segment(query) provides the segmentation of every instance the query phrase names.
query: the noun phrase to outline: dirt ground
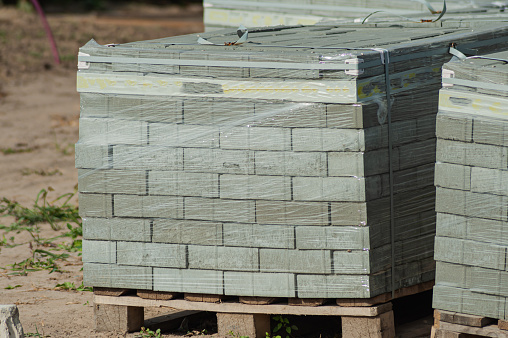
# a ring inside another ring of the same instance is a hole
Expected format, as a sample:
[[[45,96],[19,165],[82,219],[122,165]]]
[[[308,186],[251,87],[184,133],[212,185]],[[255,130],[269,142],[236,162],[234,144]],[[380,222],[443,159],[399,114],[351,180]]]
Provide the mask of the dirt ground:
[[[0,202],[0,209],[10,201],[32,209],[39,191],[47,191],[46,201],[51,202],[63,194],[74,193],[77,182],[77,171],[74,167],[74,144],[78,139],[79,97],[75,89],[75,79],[78,48],[94,37],[100,44],[128,42],[203,31],[202,8],[197,5],[186,7],[157,7],[133,5],[113,9],[105,13],[71,14],[49,14],[48,20],[56,40],[62,62],[59,66],[54,63],[49,44],[37,14],[24,12],[14,8],[0,5]],[[61,249],[73,241],[70,237],[47,240],[69,232],[64,221],[58,230],[53,230],[49,223],[40,223],[28,230],[7,228],[17,220],[11,216],[0,217],[0,304],[17,304],[20,311],[20,318],[27,336],[53,337],[118,337],[114,334],[95,333],[94,329],[92,293],[88,291],[78,291],[82,282],[81,262],[78,252]],[[64,260],[54,259],[59,270],[19,271],[20,262],[35,257],[41,250],[58,254],[65,253],[70,256]],[[426,318],[398,327],[400,337],[429,337],[432,318]],[[153,317],[172,311],[167,309],[145,309],[145,317]],[[78,201],[75,195],[68,202],[76,206]],[[121,335],[121,337],[136,337],[140,334]],[[70,287],[56,287],[65,283]],[[54,203],[61,205],[63,199]],[[169,334],[163,337],[176,337]]]

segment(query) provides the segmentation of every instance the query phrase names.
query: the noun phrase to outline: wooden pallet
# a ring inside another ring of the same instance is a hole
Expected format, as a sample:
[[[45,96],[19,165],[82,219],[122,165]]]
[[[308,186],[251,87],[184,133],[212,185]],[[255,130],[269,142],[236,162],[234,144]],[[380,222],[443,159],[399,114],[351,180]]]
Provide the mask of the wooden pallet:
[[[491,337],[508,338],[508,321],[480,316],[452,312],[439,310],[435,310],[434,315],[434,325],[432,329],[431,338],[462,338],[485,337]]]
[[[395,337],[394,317],[391,300],[391,293],[367,299],[358,300],[278,298],[258,297],[227,297],[219,295],[187,294],[138,290],[95,288],[94,293],[96,331],[118,331],[127,332],[138,331],[143,324],[144,314],[143,309],[147,307],[166,307],[186,311],[202,311],[215,312],[217,316],[217,322],[219,337],[229,336],[230,330],[239,336],[260,337],[266,337],[266,332],[270,332],[270,315],[275,314],[305,316],[335,316],[341,318],[342,332],[342,337],[367,337],[390,338]],[[411,295],[431,289],[434,282],[397,290],[394,298]]]

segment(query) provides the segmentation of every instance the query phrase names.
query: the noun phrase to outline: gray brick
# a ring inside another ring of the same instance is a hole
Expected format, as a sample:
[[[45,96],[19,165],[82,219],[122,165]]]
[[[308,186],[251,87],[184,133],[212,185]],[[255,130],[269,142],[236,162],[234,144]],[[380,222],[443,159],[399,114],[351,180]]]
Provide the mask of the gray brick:
[[[96,145],[79,142],[75,144],[75,167],[78,168],[103,169],[107,169],[111,167],[110,163],[109,148],[107,145]]]
[[[263,102],[256,102],[255,107],[255,119],[252,124],[256,126],[268,126],[289,128],[314,127],[326,128],[326,105],[317,103],[303,103],[289,102],[285,103]]]
[[[115,169],[144,170],[183,170],[183,149],[158,146],[147,146],[143,147],[118,145],[113,147],[113,166]]]
[[[477,218],[467,217],[467,227],[468,239],[477,240],[483,242],[488,242],[508,246],[508,230],[507,223],[499,221]]]
[[[471,167],[460,165],[445,163],[437,162],[435,166],[435,185],[441,187],[452,188],[450,189],[471,190]]]
[[[365,151],[364,134],[363,130],[349,129],[333,129],[299,128],[293,130],[292,134],[293,150],[297,151]]]
[[[185,244],[218,245],[222,245],[223,232],[221,223],[198,221],[179,220],[165,219],[157,219],[153,221],[153,242]]]
[[[295,245],[294,226],[274,225],[276,226],[268,225],[249,224],[235,223],[223,223],[224,233],[224,245],[229,246],[237,246],[259,248],[276,248],[293,249]]]
[[[220,198],[237,199],[253,199],[276,200],[291,200],[291,177],[275,176],[234,175],[229,175],[225,174],[220,176]]]
[[[129,288],[151,290],[152,288],[152,268],[146,267],[122,266],[107,264],[85,263],[83,265],[83,279],[86,286],[104,287],[113,288]]]
[[[403,145],[397,148],[398,158],[398,164],[400,169],[404,169],[431,163],[435,163],[436,153],[436,140],[434,139],[427,140]]]
[[[417,166],[407,169],[397,171],[393,172],[393,185],[394,193],[399,193],[403,191],[413,191],[419,187],[432,186],[434,185],[434,180],[435,164],[433,163],[426,164]],[[389,195],[389,180],[387,183],[383,182],[383,189],[388,191],[382,195]],[[386,176],[386,180],[390,179],[388,175],[382,175]]]
[[[469,270],[470,276],[470,281],[468,285],[465,285],[469,288],[474,292],[484,293],[504,297],[508,296],[508,285],[505,283],[508,282],[508,274],[506,271],[502,271],[491,269],[487,269],[479,267],[468,267],[465,269]]]
[[[106,118],[80,118],[79,123],[79,130],[80,140],[88,144],[104,145],[115,144],[120,144],[143,145],[147,144],[148,134],[146,122],[137,121],[121,120]]]
[[[362,226],[367,225],[367,203],[360,203],[342,202],[340,203],[330,203],[330,210],[331,212],[330,217],[332,225],[349,226]]]
[[[255,202],[248,200],[231,200],[211,199],[187,197],[185,200],[185,218],[192,220],[208,220],[213,221],[236,222],[255,223]]]
[[[101,170],[79,169],[78,172],[78,177],[79,191],[86,193],[110,193],[133,194],[143,195],[147,193],[146,186],[146,175],[145,171],[110,170]]]
[[[382,149],[366,152],[328,152],[328,176],[368,176],[389,172],[389,158],[387,149]],[[394,160],[398,159],[396,156]],[[397,168],[398,164],[394,167]]]
[[[474,167],[471,170],[471,192],[486,193],[498,195],[508,196],[508,170],[499,170]]]
[[[112,264],[116,263],[116,253],[117,251],[116,242],[89,240],[82,240],[82,247],[83,251],[82,258],[83,262],[92,263],[101,263]]]
[[[197,173],[178,171],[150,171],[148,174],[148,183],[150,195],[168,195],[187,196],[210,197],[219,197],[219,175],[210,173]]]
[[[436,192],[436,211],[474,217],[492,219],[494,220],[507,221],[508,215],[508,197],[493,195],[441,188],[437,187]]]
[[[475,241],[442,237],[436,237],[435,248],[435,260],[451,263],[464,264],[500,270],[505,270],[506,247],[489,243],[484,243]]]
[[[156,96],[143,97],[138,95],[111,95],[109,102],[109,110],[110,117],[121,119],[136,120],[151,122],[180,123],[182,122],[182,103],[179,99],[174,99],[163,96],[160,97]]]
[[[418,140],[435,139],[436,135],[436,116],[433,112],[432,114],[425,116],[417,118],[417,127],[416,125],[417,131],[416,136]]]
[[[229,247],[188,245],[188,250],[189,268],[194,269],[230,270],[237,271],[258,271],[259,267],[258,248]]]
[[[372,198],[381,197],[382,192],[381,181],[380,177],[373,177],[368,179],[352,177],[328,177],[324,178],[304,177],[293,177],[293,199],[303,201],[334,201],[357,202],[361,202]]]
[[[256,201],[256,222],[262,224],[267,224],[306,225],[329,225],[329,220],[328,203],[314,202],[296,202],[274,201]]]
[[[298,226],[296,229],[296,247],[299,249],[330,249],[334,250],[349,249],[362,249],[370,247],[369,238],[369,228],[365,227],[349,226],[329,227],[331,226]]]
[[[467,288],[471,287],[471,269],[465,265],[458,264],[454,264],[438,261],[436,264],[436,281],[439,285],[460,288]]]
[[[182,245],[161,243],[126,242],[125,242],[117,242],[117,260],[118,264],[125,265],[163,267],[186,268],[187,264],[186,259],[186,246]]]
[[[371,277],[366,275],[297,275],[298,298],[370,298],[374,291],[371,287]]]
[[[183,147],[214,148],[219,146],[219,128],[211,126],[191,125],[156,123],[149,123],[149,139],[150,145],[160,146]]]
[[[286,273],[260,273],[238,272],[229,272],[227,271],[224,273],[225,295],[249,296],[272,297],[296,297],[296,293],[295,278],[294,274]]]
[[[124,195],[114,195],[114,215],[122,217],[150,217],[173,218],[179,218],[183,217],[183,197],[165,196],[146,196]]]
[[[108,117],[118,119],[133,120],[174,123],[181,123],[182,119],[182,103],[178,100],[174,100],[163,97],[151,96],[148,98],[137,95],[119,95],[109,94],[81,93],[80,97],[81,101],[81,117]]]
[[[383,247],[370,250],[368,249],[358,250],[336,251],[333,252],[333,264],[334,272],[338,274],[370,274],[390,267],[391,247],[388,245]]]
[[[257,175],[273,175],[296,176],[318,176],[322,177],[327,175],[327,157],[326,153],[312,152],[275,152],[273,151],[267,152],[255,151],[255,170]],[[345,155],[350,153],[341,153]]]
[[[84,239],[88,239],[122,241],[133,241],[150,242],[150,221],[146,219],[120,218],[85,218],[83,221],[83,235]]]
[[[153,290],[157,291],[180,292],[194,293],[215,294],[223,294],[224,290],[223,279],[223,271],[205,270],[170,269],[168,268],[154,268],[153,279]]]
[[[225,149],[254,150],[285,151],[291,150],[291,130],[287,128],[265,127],[243,127],[227,128],[221,128],[220,139],[220,148]]]
[[[331,273],[332,269],[331,255],[330,251],[322,250],[294,250],[272,249],[260,249],[259,253],[260,271],[263,272],[276,272],[320,274],[327,274]]]
[[[473,124],[473,138],[474,142],[507,147],[508,145],[508,124],[505,119],[504,121],[494,119],[486,118],[479,116],[475,116]]]
[[[488,317],[495,318],[505,318],[505,312],[504,314],[506,298],[503,297],[478,293],[474,292],[470,292],[468,295],[463,298],[462,303],[464,313],[475,314]]]
[[[327,119],[327,128],[364,128],[363,113],[365,108],[360,105],[331,104],[326,105]]]
[[[440,310],[450,311],[455,312],[464,313],[462,301],[467,290],[451,287],[445,285],[441,285],[437,280],[437,284],[433,287],[433,308]]]
[[[446,139],[467,142],[471,142],[473,134],[473,123],[472,118],[464,114],[461,114],[444,111],[439,111],[436,122],[436,134],[438,138],[442,139]]]
[[[254,152],[251,151],[237,150],[207,149],[193,148],[186,148],[184,154],[184,165],[185,171],[196,172],[220,173],[243,174],[254,174]]]
[[[109,111],[108,106],[109,96],[104,94],[90,93],[80,93],[80,117],[109,117]]]
[[[113,213],[112,195],[106,194],[89,194],[79,193],[79,214],[82,218],[91,217],[111,217]]]
[[[211,125],[217,126],[234,124],[235,125],[246,125],[255,120],[254,117],[254,103],[246,100],[239,101],[235,100],[220,101],[209,99],[186,99],[183,104],[184,114],[184,120],[186,124]]]
[[[437,213],[436,236],[468,239],[468,234],[467,217],[463,216],[441,213]]]
[[[497,169],[506,169],[508,166],[508,147],[502,147],[491,145],[459,142],[440,139],[437,140],[437,161],[451,163],[473,166]]]
[[[445,237],[436,237],[435,246],[435,256],[436,261],[441,261],[451,263],[462,264],[464,261],[463,256],[465,248],[464,246],[465,242],[461,240]]]

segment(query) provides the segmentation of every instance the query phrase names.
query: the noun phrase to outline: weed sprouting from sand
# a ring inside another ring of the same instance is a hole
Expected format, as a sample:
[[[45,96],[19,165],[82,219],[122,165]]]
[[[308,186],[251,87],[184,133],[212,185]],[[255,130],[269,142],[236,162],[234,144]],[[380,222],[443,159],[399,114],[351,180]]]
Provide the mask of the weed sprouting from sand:
[[[0,216],[4,217],[9,216],[14,217],[14,222],[8,226],[0,225],[0,230],[4,231],[3,238],[0,242],[0,247],[28,244],[31,256],[22,261],[13,263],[8,265],[12,275],[18,275],[25,276],[30,272],[34,271],[47,270],[51,273],[56,272],[63,272],[59,264],[71,256],[66,252],[80,252],[82,244],[82,224],[77,207],[68,203],[77,192],[77,186],[74,192],[61,195],[53,201],[48,201],[48,192],[53,190],[52,188],[42,189],[38,194],[32,207],[25,207],[17,202],[4,197],[0,201]],[[28,243],[14,244],[14,235],[10,240],[13,244],[9,244],[4,234],[13,231],[19,233],[26,230],[32,238]],[[56,236],[48,238],[40,237],[40,223],[48,223],[54,231],[61,230],[64,222],[66,223],[67,231]],[[69,237],[72,241],[68,243],[54,243],[59,239]]]
[[[53,230],[60,230],[58,222],[72,222],[77,224],[81,224],[78,209],[76,206],[69,204],[70,199],[76,194],[76,192],[64,194],[60,196],[50,203],[47,199],[48,191],[54,191],[50,186],[48,189],[42,189],[38,194],[32,208],[24,207],[17,202],[4,197],[0,201],[0,215],[14,216],[16,222],[10,226],[12,227],[17,225],[22,226],[29,226],[44,222],[48,222]],[[59,206],[56,202],[62,202]]]
[[[86,287],[83,282],[78,286],[74,286],[76,285],[72,282],[63,282],[65,283],[58,284],[54,287],[64,290],[73,291],[93,291],[93,288],[91,287]]]

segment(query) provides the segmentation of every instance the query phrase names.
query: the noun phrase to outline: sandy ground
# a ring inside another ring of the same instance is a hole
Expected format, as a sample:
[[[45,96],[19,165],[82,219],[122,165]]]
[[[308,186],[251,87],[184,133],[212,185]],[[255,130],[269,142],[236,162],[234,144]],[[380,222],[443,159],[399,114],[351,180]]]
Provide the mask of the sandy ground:
[[[48,192],[48,202],[63,194],[72,193],[77,185],[77,171],[74,167],[74,144],[78,139],[79,97],[75,89],[76,57],[79,47],[93,37],[101,44],[142,40],[202,31],[201,8],[197,6],[187,8],[169,7],[129,6],[112,10],[105,14],[49,14],[48,19],[56,39],[62,60],[62,65],[54,65],[50,48],[38,17],[34,14],[22,12],[12,7],[0,7],[0,197],[31,208],[38,193],[45,188]],[[40,333],[40,337],[134,337],[140,334],[123,335],[96,333],[94,329],[92,293],[85,291],[67,291],[55,286],[67,282],[79,286],[82,281],[81,260],[77,253],[73,253],[64,261],[57,262],[61,272],[50,273],[46,270],[29,272],[25,275],[15,275],[11,265],[31,257],[34,249],[56,250],[58,244],[71,242],[69,238],[56,239],[49,244],[42,244],[41,239],[55,237],[66,232],[65,224],[61,224],[62,230],[54,231],[47,222],[37,225],[38,233],[34,233],[36,238],[26,231],[12,231],[0,230],[0,304],[17,304],[25,333]],[[431,318],[427,318],[401,326],[398,331],[401,337],[429,337]],[[151,318],[171,311],[167,309],[145,309],[145,317]],[[16,220],[12,217],[0,217],[0,225],[9,226]],[[69,203],[77,205],[77,198],[73,197]],[[176,337],[168,334],[163,337]],[[57,253],[66,251],[51,251]]]

